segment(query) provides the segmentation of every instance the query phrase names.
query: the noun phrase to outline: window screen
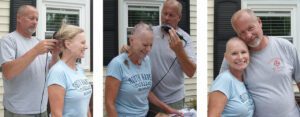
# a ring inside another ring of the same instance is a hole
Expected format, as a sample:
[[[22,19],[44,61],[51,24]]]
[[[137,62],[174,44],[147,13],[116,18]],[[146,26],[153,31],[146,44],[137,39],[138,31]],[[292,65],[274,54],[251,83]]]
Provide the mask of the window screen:
[[[290,11],[256,11],[255,13],[259,16],[262,21],[263,26],[262,26],[264,34],[270,36],[277,36],[285,38],[292,42],[293,39],[291,33],[291,15]]]
[[[134,26],[135,25],[142,21],[147,24],[150,24],[154,26],[157,25],[159,25],[159,6],[139,6],[129,5],[128,8],[128,19],[127,36],[127,42],[129,45],[128,40],[128,36],[130,35],[131,31]]]
[[[46,19],[47,20],[46,27],[46,31],[49,32],[53,32],[57,31],[60,27],[63,21],[65,23],[74,25],[79,26],[79,10],[70,9],[54,8],[47,8]]]
[[[154,25],[158,25],[159,23],[159,7],[157,6],[128,6],[128,27],[133,27],[133,26],[141,21],[142,21],[148,24]]]

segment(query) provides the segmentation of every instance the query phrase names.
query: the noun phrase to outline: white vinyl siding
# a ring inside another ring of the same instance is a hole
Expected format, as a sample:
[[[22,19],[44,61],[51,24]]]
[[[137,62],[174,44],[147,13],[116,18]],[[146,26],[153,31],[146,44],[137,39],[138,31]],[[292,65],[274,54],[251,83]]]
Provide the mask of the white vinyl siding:
[[[9,31],[9,12],[10,4],[9,0],[1,0],[0,3],[0,37],[2,37],[8,33]],[[0,72],[0,117],[4,117],[4,113],[3,100],[3,83],[1,69]],[[1,68],[1,64],[0,66]]]

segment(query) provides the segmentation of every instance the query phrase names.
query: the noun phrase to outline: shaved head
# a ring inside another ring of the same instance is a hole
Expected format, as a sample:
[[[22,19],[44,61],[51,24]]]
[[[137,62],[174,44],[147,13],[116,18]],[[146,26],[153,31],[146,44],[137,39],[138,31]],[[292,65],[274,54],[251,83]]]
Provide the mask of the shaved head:
[[[229,39],[226,44],[226,48],[225,53],[227,53],[230,49],[232,45],[232,44],[236,43],[236,42],[241,44],[248,48],[247,46],[240,38],[236,37],[233,37]]]
[[[152,30],[151,26],[142,22],[139,23],[135,25],[135,26],[131,32],[131,37],[134,36],[143,37],[144,34],[148,32],[151,32],[152,34]]]

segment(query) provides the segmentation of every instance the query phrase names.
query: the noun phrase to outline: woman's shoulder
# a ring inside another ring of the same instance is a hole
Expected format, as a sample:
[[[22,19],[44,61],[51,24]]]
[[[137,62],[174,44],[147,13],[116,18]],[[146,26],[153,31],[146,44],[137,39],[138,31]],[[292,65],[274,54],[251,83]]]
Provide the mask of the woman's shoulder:
[[[233,77],[229,70],[227,70],[219,74],[216,78],[216,80],[227,81],[232,81],[233,79]]]

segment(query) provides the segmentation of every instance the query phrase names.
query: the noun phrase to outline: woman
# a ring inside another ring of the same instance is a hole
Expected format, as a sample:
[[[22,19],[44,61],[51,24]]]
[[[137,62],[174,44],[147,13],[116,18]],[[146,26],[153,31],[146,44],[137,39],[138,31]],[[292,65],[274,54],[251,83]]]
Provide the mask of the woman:
[[[245,43],[238,38],[234,37],[227,42],[226,47],[226,51],[224,56],[229,65],[229,70],[225,71],[218,75],[216,79],[211,86],[211,90],[209,94],[208,117],[253,117],[254,106],[253,101],[251,97],[247,91],[245,86],[243,82],[243,73],[249,63],[249,51]]]
[[[88,105],[89,105],[90,98],[92,93],[92,89],[87,78],[84,74],[84,71],[77,65],[76,60],[84,57],[84,52],[87,48],[86,41],[83,29],[76,26],[70,25],[63,25],[60,29],[55,36],[56,39],[60,40],[61,44],[61,48],[62,54],[61,59],[49,70],[47,85],[48,83],[48,92],[51,112],[52,117],[91,117]]]
[[[105,84],[105,100],[106,110],[109,117],[145,117],[148,111],[149,106],[148,103],[148,99],[153,103],[158,106],[162,108],[169,113],[176,113],[177,111],[171,108],[165,104],[158,100],[158,98],[152,93],[150,91],[152,84],[151,66],[149,57],[147,55],[151,49],[152,46],[153,36],[151,27],[149,25],[142,23],[138,23],[133,29],[130,38],[129,37],[130,46],[126,52],[121,54],[116,57],[109,63],[107,73]]]

